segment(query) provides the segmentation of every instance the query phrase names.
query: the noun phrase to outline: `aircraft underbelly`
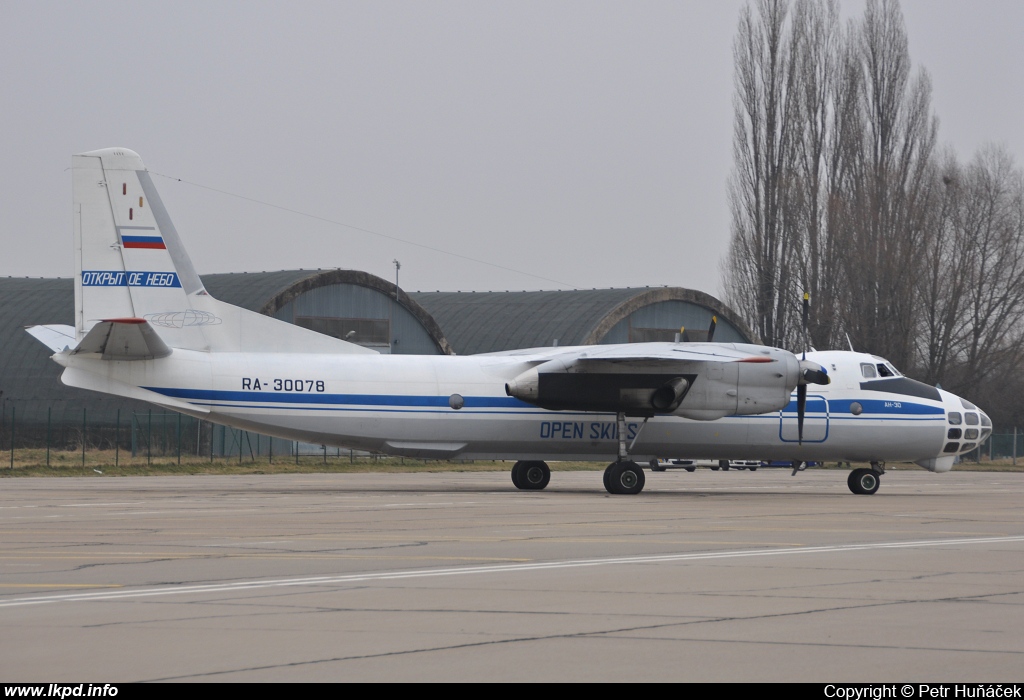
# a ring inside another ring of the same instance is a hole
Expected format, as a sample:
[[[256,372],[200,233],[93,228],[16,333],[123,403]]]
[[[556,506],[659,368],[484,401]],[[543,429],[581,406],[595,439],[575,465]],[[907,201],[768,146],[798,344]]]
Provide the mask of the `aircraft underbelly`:
[[[616,417],[610,414],[555,412],[528,409],[519,411],[443,411],[386,409],[333,411],[282,411],[246,408],[220,413],[220,420],[233,425],[293,439],[415,457],[520,459],[530,457],[554,459],[613,458],[617,449]],[[893,426],[893,419],[831,419],[825,440],[791,441],[780,426],[780,417],[777,413],[760,416],[731,417],[707,422],[659,416],[646,422],[633,418],[626,421],[626,438],[635,457],[677,457],[723,459],[754,459],[871,461],[883,454],[887,460],[914,460],[941,450],[944,426],[938,421],[908,420],[897,431],[878,429]],[[388,412],[388,420],[381,420],[381,413]]]

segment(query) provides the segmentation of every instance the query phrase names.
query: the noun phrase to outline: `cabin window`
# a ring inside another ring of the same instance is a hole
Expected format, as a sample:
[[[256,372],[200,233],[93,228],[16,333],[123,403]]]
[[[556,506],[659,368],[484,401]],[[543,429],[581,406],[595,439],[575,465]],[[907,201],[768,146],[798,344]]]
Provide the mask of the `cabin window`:
[[[872,379],[877,377],[875,366],[871,364],[867,363],[862,363],[861,368],[862,374],[864,378]]]
[[[948,422],[952,425],[960,425],[962,422],[962,415],[957,412],[948,412]]]
[[[961,429],[957,428],[950,428],[947,435],[948,439],[952,440],[956,439],[960,439],[962,435]]]
[[[959,449],[959,444],[956,442],[950,442],[945,445],[944,452],[947,453],[956,453]]]
[[[977,440],[979,435],[978,429],[974,428],[970,428],[965,430],[964,438],[968,440]]]
[[[979,425],[980,422],[977,413],[965,413],[965,421],[967,425]]]

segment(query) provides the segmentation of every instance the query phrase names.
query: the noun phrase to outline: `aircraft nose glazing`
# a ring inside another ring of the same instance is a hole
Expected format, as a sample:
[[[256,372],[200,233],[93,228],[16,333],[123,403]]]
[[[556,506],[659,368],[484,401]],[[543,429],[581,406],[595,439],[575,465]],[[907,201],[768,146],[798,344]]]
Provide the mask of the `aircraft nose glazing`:
[[[963,455],[976,449],[988,439],[992,431],[992,422],[987,414],[969,401],[953,394],[944,391],[946,408],[946,441],[942,452],[947,455]]]

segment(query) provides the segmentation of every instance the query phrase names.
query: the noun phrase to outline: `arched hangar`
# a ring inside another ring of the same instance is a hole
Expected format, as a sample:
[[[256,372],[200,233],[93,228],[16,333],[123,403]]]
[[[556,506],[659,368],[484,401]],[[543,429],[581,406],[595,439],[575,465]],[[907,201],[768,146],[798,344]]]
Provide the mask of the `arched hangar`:
[[[386,353],[415,354],[467,354],[552,345],[597,344],[671,340],[683,329],[683,340],[705,341],[711,317],[717,314],[716,342],[759,342],[733,311],[709,294],[677,287],[511,292],[403,292],[391,282],[365,272],[349,270],[292,270],[271,272],[212,274],[201,277],[208,291],[218,299]],[[54,323],[73,324],[73,280],[67,279],[0,278],[0,432],[5,440],[13,413],[19,425],[52,423],[70,425],[113,423],[119,413],[148,410],[149,405],[66,387],[59,380],[61,368],[49,359],[49,352],[23,330],[25,326]]]

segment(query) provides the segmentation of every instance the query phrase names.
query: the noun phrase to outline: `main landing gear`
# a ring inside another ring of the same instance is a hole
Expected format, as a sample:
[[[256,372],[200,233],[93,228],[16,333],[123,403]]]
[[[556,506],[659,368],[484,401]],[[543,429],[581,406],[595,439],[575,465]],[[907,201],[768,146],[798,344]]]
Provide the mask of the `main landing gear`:
[[[852,470],[848,477],[848,486],[852,493],[860,495],[870,495],[876,493],[879,487],[881,474],[884,474],[884,463],[878,462],[871,462],[871,469],[865,468],[860,468]]]
[[[618,495],[637,494],[643,490],[645,483],[644,470],[637,464],[629,459],[626,443],[626,429],[625,414],[619,413],[617,417],[618,451],[618,459],[607,467],[604,473],[604,486],[609,493]],[[523,460],[515,463],[511,471],[511,478],[514,485],[520,490],[540,490],[545,488],[550,480],[550,469],[544,461],[529,461]],[[632,448],[647,420],[647,418],[637,431],[629,447]]]
[[[617,495],[627,495],[638,494],[643,490],[645,483],[645,476],[643,470],[639,465],[628,458],[628,452],[626,444],[626,425],[624,413],[617,413],[618,459],[607,467],[604,473],[604,486],[609,493]],[[647,421],[645,417],[644,423],[639,428],[630,445],[632,447]]]
[[[521,490],[542,490],[547,486],[550,480],[550,469],[544,461],[517,461],[512,468],[511,477],[514,485]]]

